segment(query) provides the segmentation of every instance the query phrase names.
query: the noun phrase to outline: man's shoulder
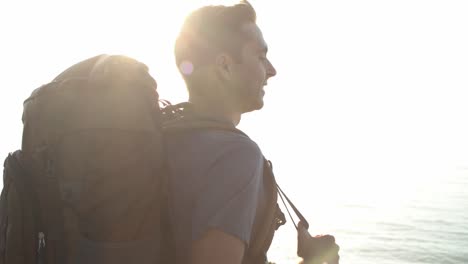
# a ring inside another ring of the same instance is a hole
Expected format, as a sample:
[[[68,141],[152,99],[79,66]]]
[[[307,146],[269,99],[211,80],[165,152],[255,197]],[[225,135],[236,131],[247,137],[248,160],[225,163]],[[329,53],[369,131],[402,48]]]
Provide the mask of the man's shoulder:
[[[247,182],[261,174],[263,167],[263,155],[259,147],[255,142],[245,135],[235,132],[219,130],[200,130],[173,136],[168,145],[169,164],[174,173],[184,178],[189,174],[191,178],[203,179],[228,177],[234,177],[241,181]]]
[[[231,146],[234,148],[249,150],[255,153],[260,154],[261,154],[261,151],[257,143],[246,135],[237,132],[231,131],[210,131],[211,135],[212,136],[221,143],[222,142],[226,143],[226,144]]]
[[[200,151],[207,151],[215,153],[224,152],[235,152],[250,153],[254,155],[262,157],[262,153],[257,143],[244,134],[233,131],[216,129],[205,129],[201,130],[197,130],[177,135],[171,136],[170,141],[170,145],[184,146],[186,148],[196,148]]]

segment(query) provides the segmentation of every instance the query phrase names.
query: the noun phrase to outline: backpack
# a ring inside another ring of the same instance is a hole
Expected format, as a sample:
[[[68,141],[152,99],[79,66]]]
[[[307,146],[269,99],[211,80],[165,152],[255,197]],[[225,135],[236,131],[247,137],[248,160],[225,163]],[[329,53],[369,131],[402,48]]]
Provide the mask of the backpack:
[[[218,124],[197,119],[191,121],[183,117],[189,112],[187,104],[159,106],[155,80],[149,75],[147,66],[126,56],[108,55],[99,55],[75,64],[60,74],[51,82],[36,89],[24,103],[22,149],[7,156],[4,165],[4,184],[0,199],[0,264],[9,263],[27,264],[110,263],[170,263],[174,252],[167,206],[167,171],[164,154],[163,133],[177,122],[180,130],[203,129],[227,129]],[[271,204],[262,219],[262,228],[253,231],[256,235],[249,253],[250,263],[262,263],[276,229],[286,221],[276,202],[276,186],[274,175],[265,175],[271,181]],[[265,171],[271,173],[271,165],[266,164]]]
[[[162,113],[158,103],[157,84],[149,74],[146,65],[128,57],[117,55],[99,55],[77,63],[60,74],[51,82],[36,89],[24,103],[23,122],[24,126],[21,150],[9,155],[4,164],[4,185],[0,200],[0,264],[63,263],[163,263],[167,244],[165,222],[162,216],[165,194],[165,180],[161,123]]]

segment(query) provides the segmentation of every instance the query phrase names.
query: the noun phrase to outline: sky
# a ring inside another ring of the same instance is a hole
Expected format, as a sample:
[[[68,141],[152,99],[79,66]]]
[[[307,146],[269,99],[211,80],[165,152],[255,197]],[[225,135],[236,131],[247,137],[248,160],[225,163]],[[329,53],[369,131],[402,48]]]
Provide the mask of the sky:
[[[302,206],[306,206],[308,191],[313,190],[322,194],[333,193],[331,199],[341,202],[351,195],[397,207],[411,196],[415,196],[452,174],[468,175],[468,18],[468,3],[464,0],[379,0],[285,1],[251,0],[252,4],[257,11],[258,23],[269,46],[269,57],[279,73],[267,83],[264,109],[245,115],[240,125],[260,146],[267,157],[273,161],[278,182],[287,190],[295,190],[291,196]],[[130,55],[147,64],[156,80],[161,97],[175,103],[185,100],[187,96],[174,62],[172,49],[176,35],[185,15],[192,9],[208,3],[233,3],[233,1],[88,1],[29,1],[0,1],[0,116],[1,124],[0,151],[1,157],[20,147],[22,126],[21,121],[22,103],[34,89],[49,81],[67,67],[79,61],[101,53]],[[397,189],[398,197],[390,195]]]

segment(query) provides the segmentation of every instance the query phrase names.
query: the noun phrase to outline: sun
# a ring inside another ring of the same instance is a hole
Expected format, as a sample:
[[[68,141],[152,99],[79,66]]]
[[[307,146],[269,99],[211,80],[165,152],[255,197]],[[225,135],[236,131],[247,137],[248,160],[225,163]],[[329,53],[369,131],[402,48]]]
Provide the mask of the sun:
[[[0,25],[2,25],[2,39],[0,52],[2,59],[0,69],[3,73],[1,81],[2,87],[11,87],[11,89],[3,89],[1,95],[1,106],[9,111],[3,111],[2,120],[10,129],[4,132],[3,137],[9,139],[1,142],[0,149],[2,154],[20,147],[22,125],[21,121],[22,103],[35,88],[50,81],[61,72],[75,63],[100,54],[118,54],[130,56],[148,65],[150,72],[156,80],[161,98],[176,102],[184,100],[187,96],[183,81],[176,68],[173,56],[173,47],[176,37],[185,17],[190,11],[206,4],[220,2],[216,1],[187,0],[181,1],[142,1],[138,0],[132,1],[85,0],[72,2],[53,0],[29,1],[26,9],[21,1],[7,1],[0,10]]]

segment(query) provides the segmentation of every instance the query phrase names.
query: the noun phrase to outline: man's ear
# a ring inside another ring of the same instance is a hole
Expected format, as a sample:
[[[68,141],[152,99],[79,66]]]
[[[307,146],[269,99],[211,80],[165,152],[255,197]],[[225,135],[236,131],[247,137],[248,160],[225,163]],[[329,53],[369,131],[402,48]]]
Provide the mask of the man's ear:
[[[231,73],[232,59],[228,54],[222,53],[223,54],[219,54],[216,58],[216,68],[218,73],[221,78],[225,80],[229,80],[231,77]]]

